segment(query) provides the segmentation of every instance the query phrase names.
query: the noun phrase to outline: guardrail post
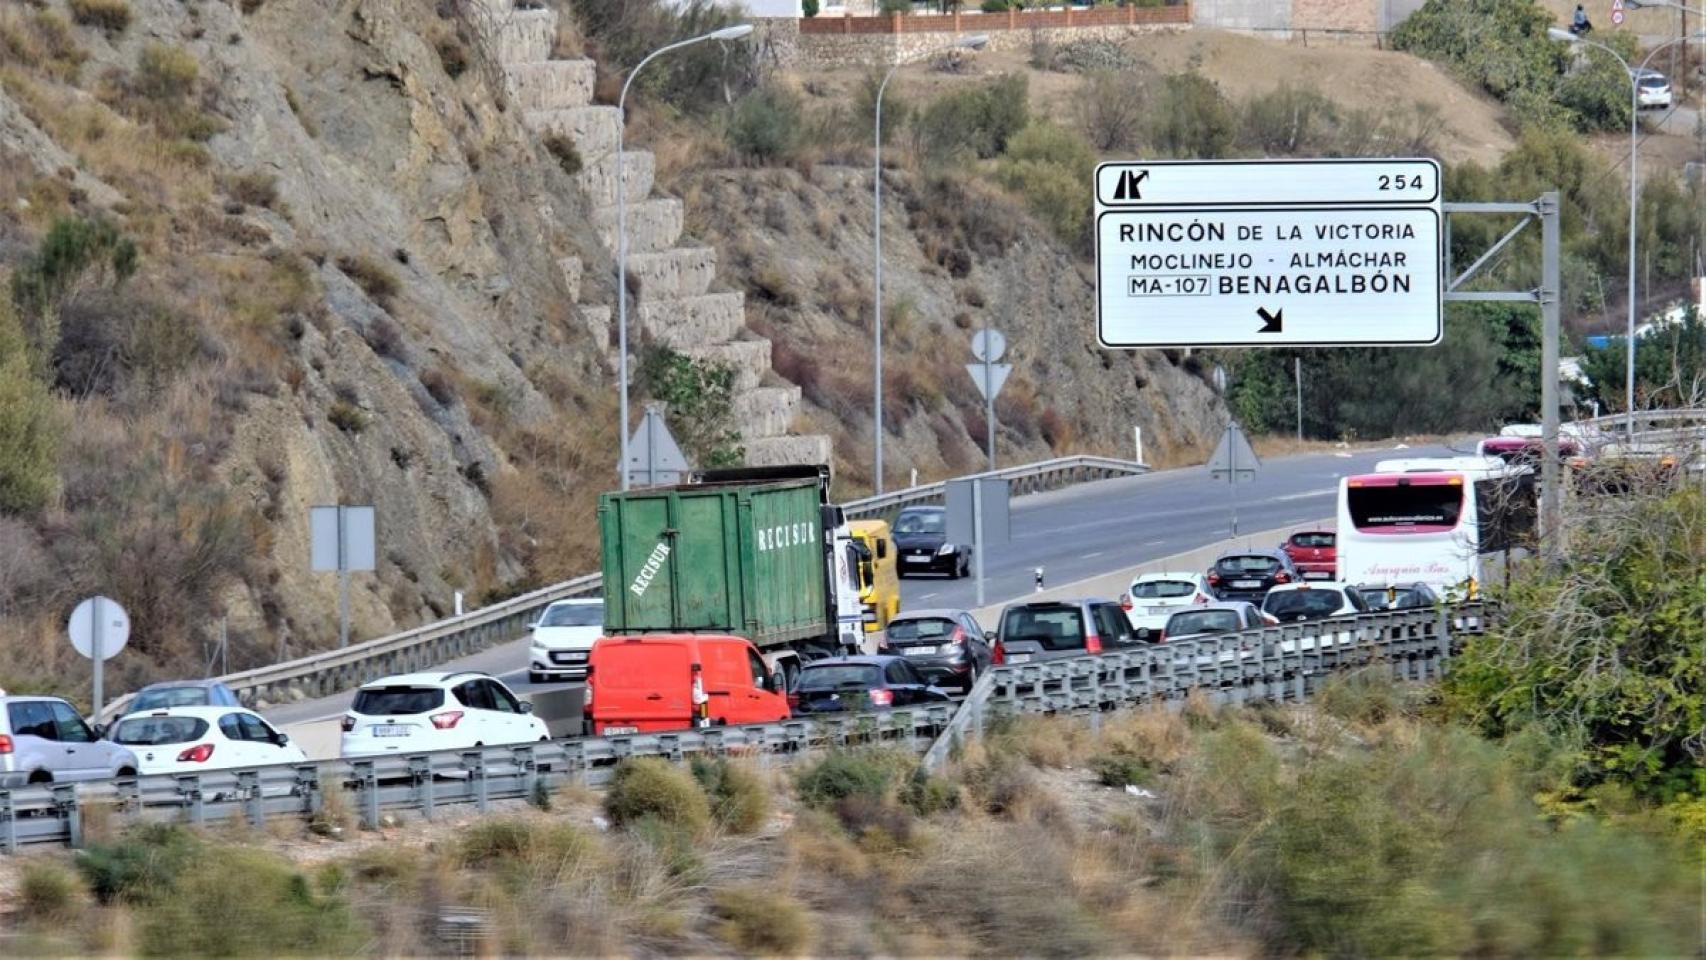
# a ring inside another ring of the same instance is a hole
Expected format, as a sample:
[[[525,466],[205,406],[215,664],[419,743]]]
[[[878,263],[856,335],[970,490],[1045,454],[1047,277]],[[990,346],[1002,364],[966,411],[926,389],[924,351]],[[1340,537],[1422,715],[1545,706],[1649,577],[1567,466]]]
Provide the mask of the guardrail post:
[[[365,829],[378,831],[380,824],[380,801],[377,774],[374,762],[370,760],[359,760],[353,763],[353,771],[362,794],[362,824]]]
[[[258,772],[251,770],[237,772],[238,791],[242,794],[247,820],[254,826],[263,826],[265,817],[264,807]]]
[[[430,758],[425,756],[409,757],[409,767],[412,780],[413,778],[418,803],[424,819],[431,822],[434,818],[435,800],[435,787]]]
[[[534,747],[531,743],[512,747],[513,761],[521,771],[524,798],[530,803],[534,800],[538,787],[538,764]]]
[[[15,800],[11,790],[0,790],[0,853],[11,854],[16,852],[18,848]]]
[[[179,794],[188,806],[190,823],[199,826],[205,822],[205,812],[200,780],[200,776],[196,774],[176,776]]]
[[[83,836],[80,810],[75,784],[56,784],[51,789],[57,817],[65,822],[69,846],[75,849],[83,847]]]
[[[304,814],[311,819],[318,815],[323,807],[323,796],[321,795],[318,770],[314,765],[300,765],[295,768],[296,783],[292,793],[303,798]]]
[[[467,751],[462,754],[462,764],[468,772],[474,788],[476,807],[483,814],[489,810],[489,794],[488,773],[483,750]]]

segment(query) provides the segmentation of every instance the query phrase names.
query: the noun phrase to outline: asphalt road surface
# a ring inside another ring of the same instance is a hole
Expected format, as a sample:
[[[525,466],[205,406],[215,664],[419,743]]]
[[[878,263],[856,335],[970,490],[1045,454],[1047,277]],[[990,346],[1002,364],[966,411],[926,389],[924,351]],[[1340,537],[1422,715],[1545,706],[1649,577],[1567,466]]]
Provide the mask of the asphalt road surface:
[[[1234,492],[1228,483],[1212,481],[1205,467],[1191,467],[1081,485],[1013,500],[1009,543],[987,554],[985,596],[990,604],[1031,592],[1035,567],[1043,566],[1047,585],[1059,585],[1180,553],[1232,535]],[[1276,458],[1263,464],[1252,481],[1241,482],[1235,490],[1239,531],[1267,530],[1333,516],[1338,481],[1344,475],[1372,470],[1376,461],[1399,456],[1447,456],[1455,452],[1444,447],[1407,448],[1383,445],[1377,448]],[[546,690],[581,688],[579,683],[534,685],[526,680],[526,642],[525,637],[444,665],[446,669],[482,670],[497,676],[518,693],[531,695]],[[976,608],[975,581],[920,577],[902,580],[903,609],[931,607]],[[267,709],[266,717],[282,726],[337,717],[352,700],[352,691],[330,697]]]

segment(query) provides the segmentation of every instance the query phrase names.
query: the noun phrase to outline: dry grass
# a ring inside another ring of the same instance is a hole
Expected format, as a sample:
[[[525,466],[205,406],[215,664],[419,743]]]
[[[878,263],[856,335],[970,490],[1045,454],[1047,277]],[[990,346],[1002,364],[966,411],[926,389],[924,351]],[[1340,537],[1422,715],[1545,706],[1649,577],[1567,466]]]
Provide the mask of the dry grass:
[[[69,5],[74,20],[81,25],[99,28],[110,34],[122,33],[131,23],[132,13],[127,0],[70,0]]]
[[[40,70],[53,79],[66,83],[75,83],[87,55],[77,44],[70,25],[60,16],[48,10],[27,11],[20,5],[0,9],[0,52],[24,67]]]

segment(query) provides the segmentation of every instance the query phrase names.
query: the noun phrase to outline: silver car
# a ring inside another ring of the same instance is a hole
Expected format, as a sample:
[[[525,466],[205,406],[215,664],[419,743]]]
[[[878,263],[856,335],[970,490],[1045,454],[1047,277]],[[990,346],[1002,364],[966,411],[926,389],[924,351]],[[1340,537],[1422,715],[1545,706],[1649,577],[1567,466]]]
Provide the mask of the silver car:
[[[70,703],[60,698],[37,696],[0,696],[0,789],[35,783],[53,783],[135,776],[138,765],[135,755],[125,747],[99,738]]]

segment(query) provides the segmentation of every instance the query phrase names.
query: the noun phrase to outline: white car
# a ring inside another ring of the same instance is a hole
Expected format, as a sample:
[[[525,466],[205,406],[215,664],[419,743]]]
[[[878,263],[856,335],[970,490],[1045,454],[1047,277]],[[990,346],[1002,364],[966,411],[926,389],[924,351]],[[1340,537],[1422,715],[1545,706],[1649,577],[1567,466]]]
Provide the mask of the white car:
[[[589,651],[603,632],[603,601],[599,599],[568,599],[551,603],[536,622],[531,625],[528,678],[531,683],[543,683],[555,677],[585,677]]]
[[[545,723],[531,714],[532,704],[519,701],[506,686],[486,673],[464,671],[407,674],[380,679],[360,688],[342,720],[341,756],[346,758],[394,754],[408,754],[539,741],[550,738]]]
[[[245,769],[278,764],[298,764],[307,762],[303,750],[260,717],[245,708],[224,706],[175,707],[131,714],[116,722],[109,733],[110,740],[131,750],[137,756],[139,772],[144,775],[198,773],[222,769]]]
[[[1210,604],[1179,610],[1169,617],[1164,629],[1157,635],[1157,642],[1168,643],[1225,633],[1241,633],[1275,625],[1271,618],[1266,617],[1255,605],[1245,601],[1218,601]]]
[[[1643,69],[1637,72],[1637,100],[1640,108],[1662,108],[1667,109],[1671,107],[1673,98],[1672,89],[1667,78],[1657,70]]]
[[[1121,605],[1139,640],[1151,641],[1162,631],[1171,615],[1183,608],[1206,605],[1215,602],[1215,597],[1203,574],[1184,572],[1143,573],[1132,580],[1128,591],[1121,599]]]
[[[1305,621],[1357,615],[1372,610],[1358,589],[1344,583],[1331,581],[1308,581],[1275,586],[1264,598],[1261,609],[1264,614],[1282,623]]]

